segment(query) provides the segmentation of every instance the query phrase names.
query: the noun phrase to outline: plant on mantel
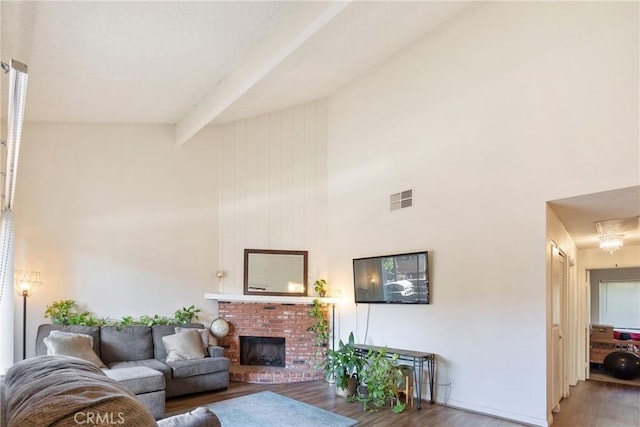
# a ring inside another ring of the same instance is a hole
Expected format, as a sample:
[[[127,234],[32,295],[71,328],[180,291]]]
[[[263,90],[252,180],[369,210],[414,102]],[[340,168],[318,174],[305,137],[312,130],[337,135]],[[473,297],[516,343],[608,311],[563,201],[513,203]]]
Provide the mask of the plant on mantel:
[[[322,298],[325,297],[328,289],[328,282],[324,279],[319,279],[314,282],[314,290],[318,296]]]
[[[66,325],[97,326],[102,326],[107,325],[121,327],[139,325],[149,326],[158,325],[181,324],[189,323],[194,319],[198,319],[197,315],[201,310],[193,305],[179,309],[175,313],[173,318],[157,315],[144,315],[138,318],[134,318],[131,316],[124,316],[119,320],[112,320],[108,318],[99,318],[88,311],[79,312],[75,310],[76,304],[74,300],[60,300],[54,302],[50,305],[46,306],[44,317],[51,318],[53,324]]]

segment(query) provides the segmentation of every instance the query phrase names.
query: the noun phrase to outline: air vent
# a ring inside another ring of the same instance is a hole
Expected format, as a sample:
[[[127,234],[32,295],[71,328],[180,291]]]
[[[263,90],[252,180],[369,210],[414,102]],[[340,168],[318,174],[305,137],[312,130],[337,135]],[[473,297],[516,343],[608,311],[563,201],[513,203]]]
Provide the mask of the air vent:
[[[393,211],[406,208],[412,207],[413,203],[412,202],[413,191],[411,190],[407,190],[397,193],[391,194],[390,199],[390,210]]]
[[[627,218],[608,220],[596,221],[594,224],[598,235],[623,234],[626,232],[634,232],[638,230],[639,220],[640,217],[631,217]]]

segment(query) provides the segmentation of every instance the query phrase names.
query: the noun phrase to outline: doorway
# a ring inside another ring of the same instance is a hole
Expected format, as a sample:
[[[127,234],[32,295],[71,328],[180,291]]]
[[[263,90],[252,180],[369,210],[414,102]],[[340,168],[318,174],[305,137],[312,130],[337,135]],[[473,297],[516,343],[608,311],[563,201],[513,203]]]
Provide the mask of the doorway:
[[[605,268],[588,270],[588,284],[590,291],[590,325],[605,325],[613,327],[610,338],[624,340],[628,338],[634,340],[640,338],[640,267],[628,267],[624,268]],[[630,380],[623,380],[615,378],[603,369],[602,359],[611,346],[597,342],[591,346],[604,347],[598,351],[591,351],[587,373],[587,378],[594,380],[640,386],[640,379]],[[635,345],[629,349],[621,345],[619,349],[634,352],[639,349]]]

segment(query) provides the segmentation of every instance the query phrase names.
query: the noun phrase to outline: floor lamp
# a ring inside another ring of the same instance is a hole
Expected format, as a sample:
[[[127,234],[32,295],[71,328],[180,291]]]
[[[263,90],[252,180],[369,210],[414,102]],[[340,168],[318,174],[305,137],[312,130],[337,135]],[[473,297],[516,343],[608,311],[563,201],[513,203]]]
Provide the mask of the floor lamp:
[[[40,279],[40,272],[24,271],[17,270],[15,273],[16,290],[19,296],[21,296],[23,300],[23,359],[26,359],[26,342],[27,320],[27,300],[29,296],[33,295],[34,290],[42,283]]]

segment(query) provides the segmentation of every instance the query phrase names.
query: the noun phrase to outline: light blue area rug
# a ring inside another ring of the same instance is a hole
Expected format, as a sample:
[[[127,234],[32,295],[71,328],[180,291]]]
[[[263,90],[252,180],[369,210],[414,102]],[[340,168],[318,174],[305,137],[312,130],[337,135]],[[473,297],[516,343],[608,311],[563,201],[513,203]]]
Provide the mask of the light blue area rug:
[[[349,427],[357,424],[357,420],[352,419],[269,391],[264,391],[240,397],[226,400],[207,405],[220,419],[222,427]]]

